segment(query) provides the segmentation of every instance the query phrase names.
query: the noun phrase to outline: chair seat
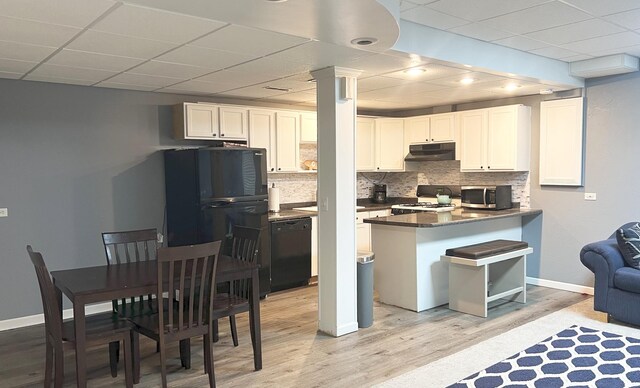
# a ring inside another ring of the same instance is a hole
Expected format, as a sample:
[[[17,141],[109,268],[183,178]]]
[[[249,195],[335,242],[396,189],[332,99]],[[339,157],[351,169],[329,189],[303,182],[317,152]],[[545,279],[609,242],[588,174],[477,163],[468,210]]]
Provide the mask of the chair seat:
[[[234,312],[241,312],[249,310],[249,300],[232,294],[223,293],[225,294],[218,294],[214,297],[213,304],[213,314],[215,319],[216,313],[227,312],[231,311]]]
[[[624,266],[626,267],[619,268],[614,274],[614,284],[616,288],[633,293],[640,294],[640,270],[630,267]]]
[[[130,318],[130,320],[136,327],[145,331],[144,335],[152,334],[159,335],[159,320],[160,316],[157,314],[143,315]],[[164,325],[166,329],[165,332],[171,332],[178,331],[178,309],[176,308],[173,313],[173,323],[169,323],[169,316],[168,312],[164,311]],[[198,317],[198,309],[194,307],[194,317]],[[186,318],[182,329],[186,329],[187,325]],[[207,326],[203,324],[203,331],[207,331]],[[197,327],[197,322],[194,322],[192,328]]]
[[[118,303],[118,314],[122,317],[131,318],[144,315],[150,315],[158,313],[158,308],[157,299],[144,299],[146,300],[136,301],[132,303],[128,302],[125,304]],[[168,310],[169,302],[168,298],[163,298],[163,305],[165,310]]]
[[[88,315],[86,318],[86,331],[87,339],[110,337],[118,333],[129,333],[133,326],[127,319],[124,319],[110,312]],[[63,322],[62,332],[64,340],[73,342],[75,338],[75,328],[73,320]]]

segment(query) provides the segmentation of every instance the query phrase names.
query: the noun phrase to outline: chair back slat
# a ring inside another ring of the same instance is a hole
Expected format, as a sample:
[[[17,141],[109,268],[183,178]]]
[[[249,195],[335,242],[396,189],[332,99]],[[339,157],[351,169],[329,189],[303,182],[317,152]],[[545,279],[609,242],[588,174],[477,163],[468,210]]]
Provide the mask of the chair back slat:
[[[34,252],[31,246],[27,245],[26,249],[33,264],[36,272],[42,301],[45,320],[45,328],[47,335],[51,335],[55,341],[62,341],[62,326],[61,309],[56,298],[54,286],[47,268],[40,252]]]
[[[212,307],[213,286],[215,282],[215,276],[221,241],[189,246],[162,248],[158,249],[158,295],[162,295],[166,290],[175,302],[170,304],[167,313],[167,322],[164,322],[163,305],[158,303],[160,328],[159,333],[162,338],[165,334],[181,332],[196,327],[208,326],[209,312]],[[194,309],[193,305],[197,301],[199,309]],[[168,273],[168,280],[164,274]],[[168,287],[164,285],[166,280]],[[189,307],[185,308],[186,303]]]
[[[261,230],[259,229],[240,226],[233,226],[233,236],[231,242],[231,248],[230,253],[231,257],[246,262],[255,263],[259,253],[259,244],[261,236]],[[250,295],[250,283],[249,279],[243,279],[232,282],[230,292],[235,295],[244,299],[249,299]]]

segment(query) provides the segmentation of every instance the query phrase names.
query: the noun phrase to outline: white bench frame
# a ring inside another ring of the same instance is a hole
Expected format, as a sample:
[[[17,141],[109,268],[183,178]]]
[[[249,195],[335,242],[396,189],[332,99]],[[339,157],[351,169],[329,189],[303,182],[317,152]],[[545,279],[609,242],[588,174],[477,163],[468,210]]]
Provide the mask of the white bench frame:
[[[476,259],[472,259],[454,256],[441,255],[441,260],[449,263],[449,308],[461,312],[483,317],[487,317],[488,303],[496,300],[509,298],[509,300],[521,303],[526,303],[526,255],[533,252],[532,247],[522,249]]]

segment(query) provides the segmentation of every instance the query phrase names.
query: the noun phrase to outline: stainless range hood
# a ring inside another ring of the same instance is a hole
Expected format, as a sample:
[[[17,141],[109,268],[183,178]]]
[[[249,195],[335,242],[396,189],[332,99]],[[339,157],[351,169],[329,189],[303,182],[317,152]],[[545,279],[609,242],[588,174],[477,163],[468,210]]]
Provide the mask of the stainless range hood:
[[[409,154],[406,155],[405,160],[406,162],[415,161],[436,161],[455,160],[455,142],[449,142],[447,143],[435,143],[413,144],[409,145]]]

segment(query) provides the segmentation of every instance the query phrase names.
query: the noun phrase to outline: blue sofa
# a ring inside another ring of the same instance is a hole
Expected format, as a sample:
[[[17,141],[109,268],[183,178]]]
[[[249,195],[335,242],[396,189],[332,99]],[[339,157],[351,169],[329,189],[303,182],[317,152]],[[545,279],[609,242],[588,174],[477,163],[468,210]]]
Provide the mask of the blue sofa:
[[[595,274],[594,294],[594,309],[608,314],[608,321],[612,318],[616,320],[640,326],[640,271],[627,265],[618,247],[616,236],[616,231],[608,239],[588,244],[580,251],[580,261]],[[626,228],[635,224],[637,222],[631,222],[620,227]]]

